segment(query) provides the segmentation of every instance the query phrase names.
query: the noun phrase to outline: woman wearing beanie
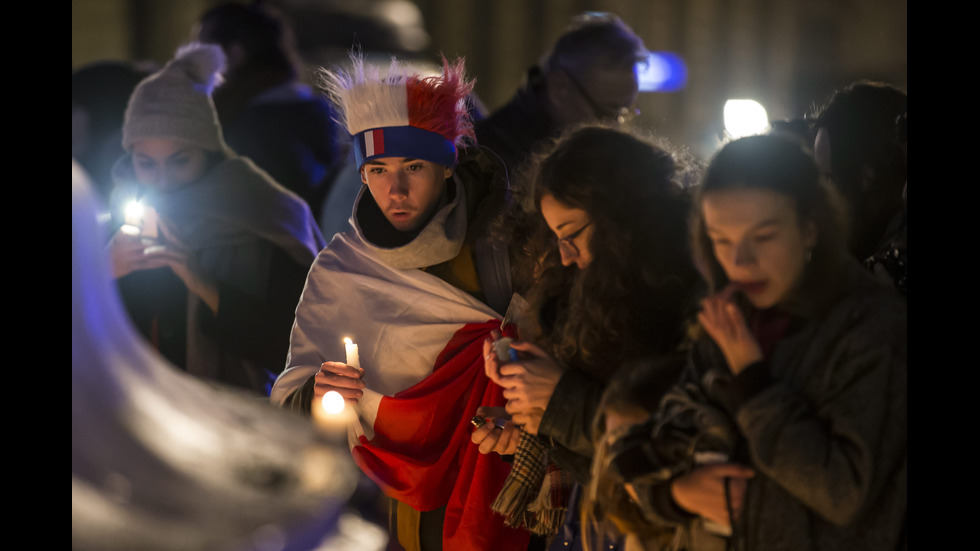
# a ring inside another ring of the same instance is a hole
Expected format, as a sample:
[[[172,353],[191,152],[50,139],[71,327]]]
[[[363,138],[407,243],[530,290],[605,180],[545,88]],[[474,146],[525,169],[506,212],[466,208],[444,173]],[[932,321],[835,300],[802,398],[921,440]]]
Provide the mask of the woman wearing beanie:
[[[151,343],[173,363],[198,376],[252,389],[265,396],[284,362],[294,311],[310,265],[325,243],[307,204],[278,184],[246,158],[236,156],[224,142],[211,97],[226,61],[220,47],[193,43],[180,48],[174,60],[139,84],[129,100],[123,127],[123,146],[127,153],[114,167],[113,213],[123,212],[123,205],[140,205],[127,211],[109,245],[113,271],[132,319]]]

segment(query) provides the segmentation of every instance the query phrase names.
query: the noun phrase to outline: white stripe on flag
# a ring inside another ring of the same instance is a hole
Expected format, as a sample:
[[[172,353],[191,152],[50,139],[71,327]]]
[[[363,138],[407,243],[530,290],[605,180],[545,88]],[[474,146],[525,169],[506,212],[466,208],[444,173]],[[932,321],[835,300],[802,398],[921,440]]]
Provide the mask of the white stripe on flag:
[[[370,157],[374,155],[374,133],[377,130],[372,130],[364,133],[365,151],[365,158]]]

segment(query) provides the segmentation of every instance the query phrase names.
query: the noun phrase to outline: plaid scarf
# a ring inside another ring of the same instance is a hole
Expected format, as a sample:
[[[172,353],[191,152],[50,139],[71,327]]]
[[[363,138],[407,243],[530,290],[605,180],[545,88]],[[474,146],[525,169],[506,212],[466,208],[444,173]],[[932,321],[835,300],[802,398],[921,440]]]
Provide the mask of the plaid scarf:
[[[572,482],[569,476],[550,462],[547,448],[538,437],[522,430],[511,470],[491,509],[505,517],[504,525],[525,528],[535,534],[547,536],[549,539],[557,534],[562,524],[567,507]]]

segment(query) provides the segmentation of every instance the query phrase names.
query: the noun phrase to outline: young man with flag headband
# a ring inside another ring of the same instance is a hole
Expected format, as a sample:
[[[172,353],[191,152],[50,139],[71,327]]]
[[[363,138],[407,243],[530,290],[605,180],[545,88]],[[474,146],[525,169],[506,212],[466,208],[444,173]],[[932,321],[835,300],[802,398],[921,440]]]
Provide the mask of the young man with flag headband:
[[[482,455],[470,442],[471,418],[479,406],[503,406],[501,390],[485,377],[481,341],[495,328],[499,328],[511,297],[509,256],[506,245],[489,237],[488,222],[498,214],[509,197],[504,169],[474,148],[458,150],[473,133],[465,102],[473,83],[465,78],[462,61],[444,64],[442,75],[424,77],[393,61],[384,76],[355,56],[350,70],[321,73],[323,85],[337,105],[352,140],[363,185],[355,204],[348,232],[337,234],[313,265],[296,312],[286,369],[271,392],[274,403],[308,412],[328,390],[337,390],[356,406],[359,421],[350,428],[352,452],[357,464],[393,501],[392,536],[406,549],[525,549],[529,534],[509,527],[489,509],[511,467],[496,454]],[[360,367],[343,363],[345,336],[358,344]]]

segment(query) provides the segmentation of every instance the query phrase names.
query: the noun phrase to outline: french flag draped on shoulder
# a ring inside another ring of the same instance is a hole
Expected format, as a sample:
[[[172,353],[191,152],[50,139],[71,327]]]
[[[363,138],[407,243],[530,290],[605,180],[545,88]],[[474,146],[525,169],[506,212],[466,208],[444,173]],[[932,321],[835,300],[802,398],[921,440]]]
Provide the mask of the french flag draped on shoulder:
[[[482,455],[470,441],[470,419],[479,406],[504,406],[501,389],[484,376],[482,342],[492,329],[500,327],[499,315],[480,301],[436,277],[418,269],[396,269],[381,261],[356,233],[338,234],[316,259],[299,304],[291,338],[287,368],[272,390],[273,403],[281,403],[319,369],[323,361],[345,361],[344,337],[356,341],[367,387],[357,406],[358,421],[348,429],[354,461],[389,496],[423,512],[446,506],[443,539],[444,549],[526,549],[528,532],[504,526],[502,517],[489,509],[511,469],[497,454]]]

